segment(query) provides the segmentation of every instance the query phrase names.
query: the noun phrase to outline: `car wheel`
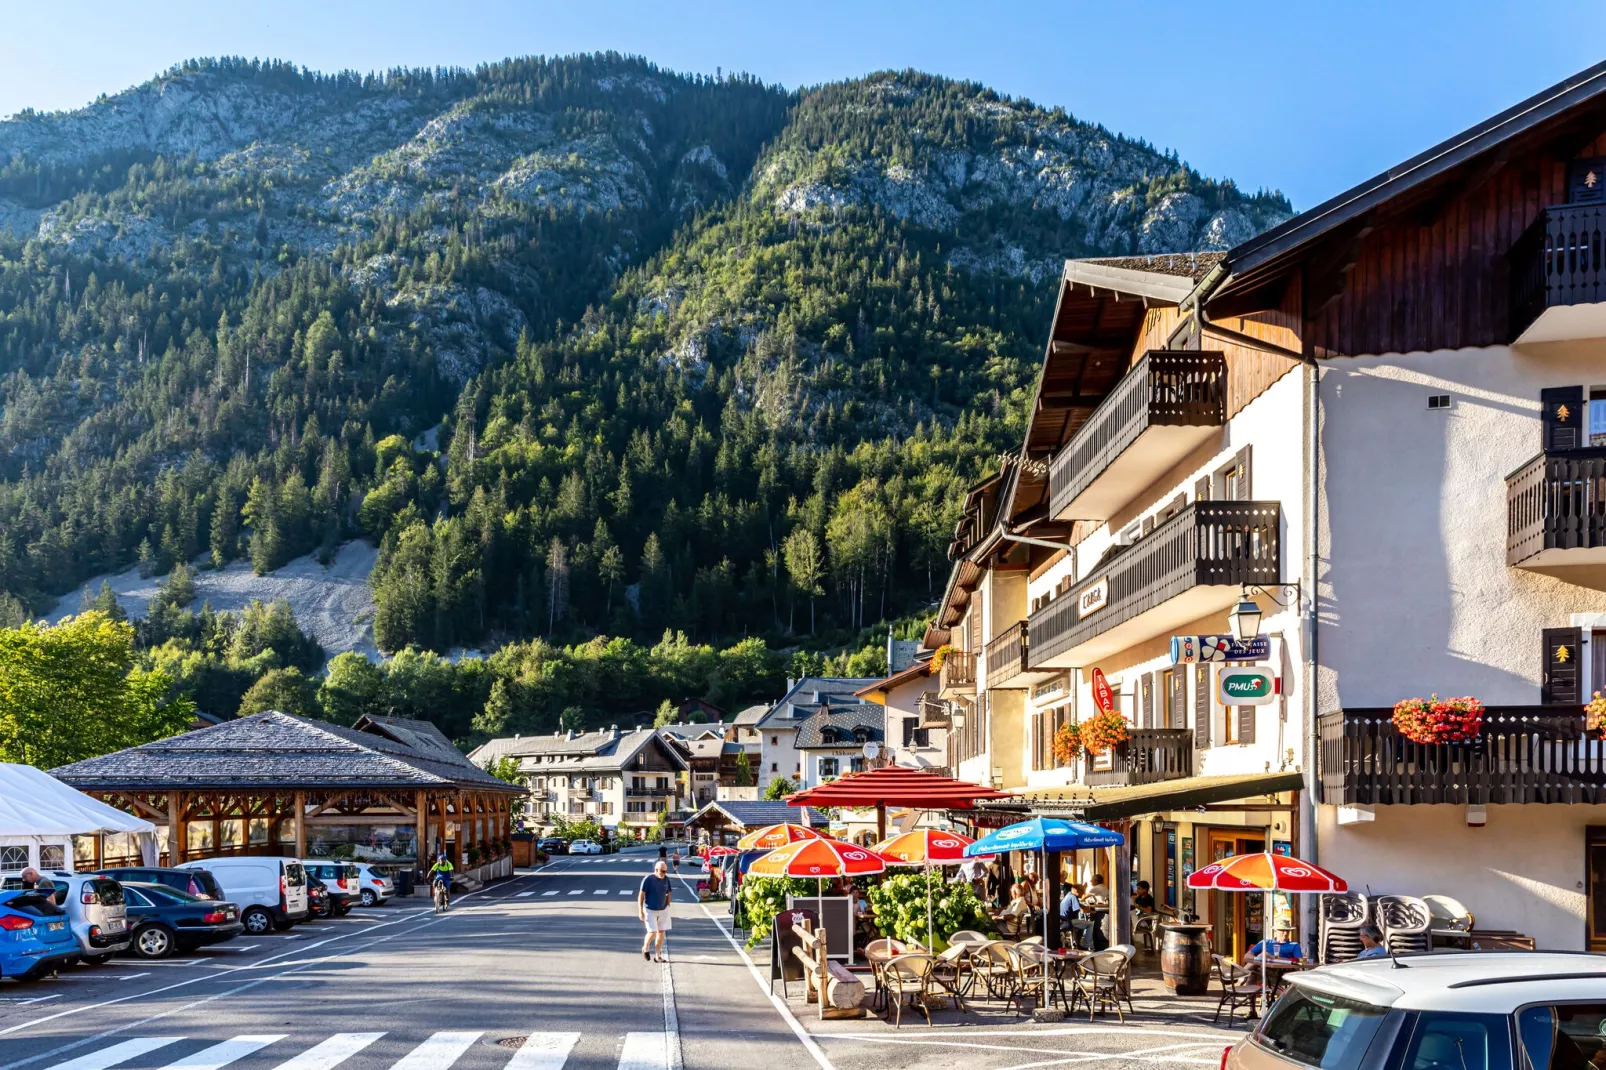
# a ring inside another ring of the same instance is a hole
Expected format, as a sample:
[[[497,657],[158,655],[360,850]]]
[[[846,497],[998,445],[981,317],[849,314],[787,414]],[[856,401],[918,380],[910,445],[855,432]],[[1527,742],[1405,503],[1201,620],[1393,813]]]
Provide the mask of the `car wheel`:
[[[272,919],[266,910],[259,907],[253,907],[246,910],[242,916],[241,920],[245,930],[253,935],[262,935],[268,932],[273,924]]]
[[[361,893],[361,902],[364,907],[372,907],[377,905],[377,896],[372,890],[364,889]]]
[[[151,925],[136,931],[133,940],[133,949],[139,957],[149,959],[161,959],[170,955],[174,947],[174,933],[163,925]]]
[[[352,905],[348,904],[343,904],[338,907],[331,908],[333,914],[343,917],[349,914],[352,909]]]

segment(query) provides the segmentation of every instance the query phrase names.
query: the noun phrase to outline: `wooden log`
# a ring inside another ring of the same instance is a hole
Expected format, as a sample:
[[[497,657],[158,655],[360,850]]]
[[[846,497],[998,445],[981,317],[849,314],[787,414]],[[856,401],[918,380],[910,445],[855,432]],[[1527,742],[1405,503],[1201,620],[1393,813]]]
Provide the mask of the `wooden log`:
[[[830,962],[828,966],[828,978],[826,990],[828,1007],[843,1010],[857,1009],[863,1003],[865,992],[863,982],[848,971],[846,967],[837,962]]]

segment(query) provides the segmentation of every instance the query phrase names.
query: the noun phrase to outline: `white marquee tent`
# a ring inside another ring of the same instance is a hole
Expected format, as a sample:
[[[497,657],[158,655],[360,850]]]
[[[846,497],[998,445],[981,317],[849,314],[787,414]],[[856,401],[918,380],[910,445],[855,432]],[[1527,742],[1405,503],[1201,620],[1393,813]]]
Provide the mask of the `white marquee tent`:
[[[134,836],[147,865],[156,865],[156,826],[77,791],[43,771],[27,765],[0,763],[0,878],[11,876],[30,866],[45,870],[70,869],[73,858],[72,837],[114,834]]]

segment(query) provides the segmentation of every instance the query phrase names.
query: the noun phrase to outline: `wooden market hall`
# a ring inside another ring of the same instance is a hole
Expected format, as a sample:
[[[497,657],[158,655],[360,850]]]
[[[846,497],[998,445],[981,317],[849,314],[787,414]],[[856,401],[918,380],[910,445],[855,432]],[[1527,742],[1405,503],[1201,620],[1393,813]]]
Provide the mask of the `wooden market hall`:
[[[83,792],[158,824],[163,865],[222,855],[309,855],[337,854],[409,868],[442,849],[466,873],[508,857],[513,811],[525,790],[491,776],[470,762],[432,723],[402,718],[366,717],[350,728],[269,711],[75,763],[51,771],[52,775]],[[83,862],[96,867],[140,863],[135,851],[99,844]]]

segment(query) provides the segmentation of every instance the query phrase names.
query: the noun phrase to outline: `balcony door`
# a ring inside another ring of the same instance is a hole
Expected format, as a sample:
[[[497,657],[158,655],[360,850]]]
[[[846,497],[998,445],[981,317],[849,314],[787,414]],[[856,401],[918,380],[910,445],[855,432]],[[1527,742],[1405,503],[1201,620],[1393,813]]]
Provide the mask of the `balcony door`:
[[[1586,851],[1586,888],[1587,904],[1586,909],[1588,949],[1596,952],[1606,951],[1606,827],[1594,827],[1587,830]]]

